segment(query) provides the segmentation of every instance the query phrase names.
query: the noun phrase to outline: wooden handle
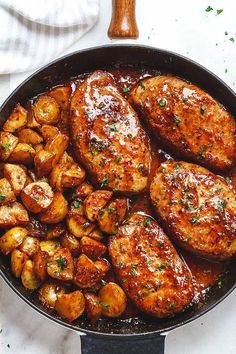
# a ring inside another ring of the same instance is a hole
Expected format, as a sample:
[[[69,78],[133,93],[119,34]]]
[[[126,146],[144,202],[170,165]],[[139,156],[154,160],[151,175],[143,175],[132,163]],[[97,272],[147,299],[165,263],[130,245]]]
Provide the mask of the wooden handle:
[[[135,13],[135,0],[112,0],[112,17],[110,25],[108,31],[108,36],[111,38],[138,38],[139,33],[136,22]]]

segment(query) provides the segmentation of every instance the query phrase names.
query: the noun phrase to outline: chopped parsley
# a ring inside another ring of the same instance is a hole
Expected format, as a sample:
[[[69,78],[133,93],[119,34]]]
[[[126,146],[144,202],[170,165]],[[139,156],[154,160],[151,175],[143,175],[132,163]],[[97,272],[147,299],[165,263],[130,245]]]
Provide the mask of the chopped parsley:
[[[162,99],[159,101],[159,105],[161,108],[165,107],[167,102],[166,103],[166,99]]]
[[[108,186],[108,178],[106,177],[104,177],[101,183],[101,187],[103,188]]]
[[[200,223],[200,222],[197,218],[193,217],[190,219],[190,221],[191,223],[197,225],[201,224]]]
[[[144,287],[147,289],[151,289],[151,288],[150,284],[146,284]]]
[[[164,264],[162,264],[158,266],[158,270],[161,271],[165,269],[166,269],[166,265]]]
[[[178,125],[181,121],[178,117],[174,117],[174,122]]]
[[[235,41],[236,40],[232,37],[228,39],[230,40],[230,41],[234,43]]]
[[[6,151],[7,150],[8,150],[11,145],[10,143],[5,143],[7,144],[2,145],[2,150]]]
[[[150,218],[146,218],[144,221],[143,225],[146,227],[150,225],[151,221],[151,219]]]
[[[80,207],[81,203],[80,201],[76,200],[73,202],[73,205],[76,209]]]
[[[137,168],[140,173],[144,173],[145,171],[145,170],[143,165],[139,164]]]
[[[120,163],[121,159],[121,157],[116,157],[115,159],[115,163],[118,164]]]
[[[6,197],[6,195],[2,194],[0,194],[0,200],[4,200]]]
[[[117,129],[114,123],[113,123],[109,125],[109,128],[111,132],[113,132],[117,131]]]
[[[111,207],[107,207],[106,210],[109,214],[113,213],[115,210],[115,208]]]
[[[63,270],[66,268],[67,264],[67,263],[66,259],[65,259],[61,257],[57,259],[56,260],[58,267],[62,268],[60,269]]]
[[[122,89],[123,92],[125,93],[129,92],[129,88],[126,86],[125,85]]]
[[[216,15],[222,14],[221,13],[225,10],[222,9],[217,9],[216,11]]]
[[[105,309],[111,308],[110,307],[110,305],[105,303],[101,303],[101,306]]]
[[[123,267],[123,263],[121,262],[119,262],[115,265],[120,268]]]
[[[221,203],[220,203],[223,208],[225,208],[227,204],[228,203],[224,200],[222,200]]]
[[[145,90],[145,86],[144,85],[141,81],[139,84],[139,86],[144,90]]]
[[[209,12],[213,10],[214,9],[210,6],[209,6],[204,10],[207,12]]]
[[[168,308],[171,309],[172,309],[176,306],[175,305],[174,303],[170,303],[169,305],[168,303]]]
[[[226,30],[224,34],[227,35],[228,35],[228,32]]]

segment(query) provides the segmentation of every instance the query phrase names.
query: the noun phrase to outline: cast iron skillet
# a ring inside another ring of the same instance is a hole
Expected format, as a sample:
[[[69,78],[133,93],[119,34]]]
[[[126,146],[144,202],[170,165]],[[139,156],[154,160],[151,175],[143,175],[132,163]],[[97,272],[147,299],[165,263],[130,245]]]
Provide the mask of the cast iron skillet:
[[[144,46],[120,45],[113,46],[105,46],[81,51],[71,54],[53,62],[38,71],[27,79],[9,96],[0,109],[0,123],[3,124],[15,105],[19,102],[23,105],[32,97],[46,90],[51,86],[63,83],[70,78],[82,73],[88,72],[98,69],[107,69],[116,67],[122,67],[155,69],[163,73],[170,73],[188,80],[205,90],[226,107],[236,117],[236,94],[213,74],[201,66],[188,59],[174,53]],[[148,318],[136,319],[129,321],[102,319],[93,328],[85,318],[80,318],[77,322],[70,324],[56,317],[42,307],[37,300],[36,296],[27,291],[11,274],[8,267],[8,259],[0,257],[0,273],[3,278],[16,293],[33,308],[50,319],[68,328],[83,332],[88,335],[81,337],[82,345],[82,353],[97,354],[111,353],[115,354],[138,353],[143,354],[164,353],[164,345],[165,335],[159,335],[190,322],[208,311],[225,298],[236,287],[236,266],[232,263],[229,267],[229,271],[222,280],[222,286],[211,290],[205,301],[170,319],[161,320]]]

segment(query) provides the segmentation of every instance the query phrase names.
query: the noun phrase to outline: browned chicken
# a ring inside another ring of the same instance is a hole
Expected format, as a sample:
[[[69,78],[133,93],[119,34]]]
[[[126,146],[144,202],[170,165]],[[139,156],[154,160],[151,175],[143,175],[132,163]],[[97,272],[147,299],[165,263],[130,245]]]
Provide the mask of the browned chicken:
[[[117,234],[110,237],[109,242],[109,253],[118,278],[122,286],[126,293],[139,309],[148,314],[159,318],[168,317],[185,309],[190,303],[193,297],[193,289],[191,275],[185,263],[181,260],[173,246],[155,220],[142,213],[134,213],[118,230]]]
[[[151,184],[150,190],[152,202],[158,214],[169,231],[169,235],[179,244],[190,251],[207,258],[214,258],[218,260],[226,260],[231,258],[236,255],[236,193],[226,180],[197,165],[184,162],[169,161],[161,165],[156,174]]]
[[[139,192],[145,189],[147,185],[147,177],[149,172],[150,154],[149,139],[141,127],[136,113],[118,91],[111,76],[107,73],[102,71],[97,71],[90,76],[77,88],[71,101],[70,120],[70,128],[75,152],[78,158],[84,165],[90,173],[93,178],[94,182],[102,188],[110,189],[122,192]]]
[[[231,167],[235,160],[236,145],[235,142],[235,131],[236,127],[234,118],[217,102],[209,95],[201,89],[178,78],[169,76],[158,76],[143,80],[131,91],[129,101],[137,111],[157,138],[175,153],[180,156],[188,158],[208,167],[216,169],[223,169]]]

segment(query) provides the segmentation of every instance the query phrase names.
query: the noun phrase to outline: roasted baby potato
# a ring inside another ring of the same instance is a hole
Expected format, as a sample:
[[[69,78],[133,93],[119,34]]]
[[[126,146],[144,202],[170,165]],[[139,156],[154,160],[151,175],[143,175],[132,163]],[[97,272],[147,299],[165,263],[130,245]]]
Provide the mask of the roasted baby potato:
[[[36,238],[30,236],[26,236],[23,241],[18,248],[18,249],[26,254],[31,258],[39,251],[40,247],[40,241]]]
[[[39,220],[44,223],[53,224],[61,222],[65,217],[68,211],[68,204],[65,198],[62,193],[58,192],[55,192],[54,197],[52,202],[47,210],[39,214]]]
[[[70,251],[74,257],[78,256],[78,255],[80,251],[80,243],[78,239],[79,238],[77,238],[68,232],[67,232],[63,234],[60,239],[60,244],[61,242],[62,247],[69,249]]]
[[[2,161],[6,161],[10,156],[17,145],[18,143],[18,138],[12,134],[8,132],[5,132],[1,131],[0,134],[0,160]]]
[[[41,135],[40,135],[32,129],[28,128],[27,128],[20,130],[20,132],[18,134],[19,141],[20,143],[24,143],[33,145],[37,145],[43,143],[43,139]]]
[[[90,222],[85,218],[78,213],[69,211],[66,221],[68,230],[75,236],[78,237],[82,237],[90,234],[90,233],[95,227],[95,225]]]
[[[21,275],[24,265],[28,258],[28,256],[24,253],[17,249],[14,249],[11,254],[11,270],[13,274],[16,278],[19,278]]]
[[[34,104],[33,109],[34,116],[37,122],[42,125],[45,124],[53,125],[57,123],[59,121],[60,117],[60,107],[56,100],[52,97],[44,95],[42,95],[36,100]]]
[[[82,315],[85,309],[85,302],[83,293],[81,291],[77,290],[68,294],[65,294],[59,295],[55,303],[55,309],[59,315],[60,316],[66,319],[71,322],[73,321]]]
[[[55,224],[49,225],[45,238],[48,240],[57,238],[64,234],[66,230],[65,225],[62,223],[57,223],[59,224]]]
[[[39,128],[40,126],[40,125],[36,120],[34,116],[34,112],[33,109],[34,107],[33,100],[30,100],[28,103],[27,107],[28,111],[27,122],[27,127],[30,128]]]
[[[24,265],[21,275],[21,280],[24,287],[31,290],[35,290],[36,289],[40,286],[41,282],[37,277],[34,270],[33,261],[31,260],[27,260]]]
[[[35,154],[35,150],[30,145],[23,143],[18,143],[17,145],[12,152],[9,158],[9,162],[19,164],[23,164],[28,165],[33,163],[34,158]]]
[[[40,129],[40,131],[46,143],[49,141],[52,141],[59,133],[60,135],[60,132],[58,128],[50,125],[43,125]]]
[[[97,220],[98,218],[99,211],[106,206],[112,197],[113,193],[111,191],[101,190],[97,190],[91,193],[87,197],[84,202],[85,214],[88,219],[93,222]]]
[[[125,198],[117,198],[100,211],[98,217],[98,223],[101,230],[106,233],[111,234],[116,233],[117,231],[118,225],[124,220],[127,210],[127,199]]]
[[[110,269],[110,265],[108,261],[106,259],[102,258],[99,259],[94,262],[96,266],[102,273],[102,278],[104,277],[109,270]]]
[[[39,279],[42,281],[44,281],[46,279],[47,275],[47,263],[49,258],[49,254],[47,252],[43,251],[38,251],[34,256],[33,261],[34,271],[38,279]]]
[[[50,184],[52,187],[54,189],[60,192],[64,191],[63,190],[62,183],[62,174],[70,168],[70,164],[66,163],[59,163],[54,167],[53,168],[49,177]]]
[[[50,276],[55,279],[57,279],[63,281],[68,281],[73,279],[74,271],[74,262],[70,251],[66,248],[60,248],[55,254],[48,259],[47,264],[47,271]]]
[[[55,157],[55,153],[50,152],[43,149],[40,149],[36,154],[34,158],[35,170],[38,177],[40,177],[47,176],[51,171],[53,167],[53,162]]]
[[[84,207],[83,202],[81,199],[77,199],[73,201],[70,206],[69,213],[70,215],[74,215],[75,214],[83,216],[85,215],[84,211]]]
[[[83,238],[82,236],[80,243],[80,247],[81,253],[85,254],[87,256],[92,259],[96,259],[102,256],[106,253],[107,249],[107,248],[105,245],[98,241],[86,236],[84,236]]]
[[[83,182],[82,184],[77,187],[74,193],[75,198],[84,199],[91,193],[94,191],[92,190],[94,190],[92,185],[86,182]]]
[[[58,297],[66,292],[65,288],[62,285],[52,281],[51,281],[44,283],[40,288],[38,293],[39,297],[39,299],[45,308],[50,309],[54,309],[55,305],[55,303]]]
[[[14,203],[6,205],[0,206],[0,228],[7,228],[17,226],[25,226],[29,222],[29,218],[28,214],[26,210],[20,203],[16,202],[14,202]]]
[[[45,146],[45,150],[55,154],[54,160],[53,163],[53,167],[57,164],[68,146],[69,140],[68,136],[64,134],[57,134],[53,139],[48,141]]]
[[[15,227],[9,230],[0,237],[0,250],[4,255],[8,255],[10,253],[22,243],[26,237],[28,233],[28,232],[25,228],[19,227]]]
[[[49,91],[48,94],[49,95],[55,99],[60,106],[62,110],[66,110],[69,108],[70,98],[72,91],[70,86],[58,86]]]
[[[107,283],[106,285],[102,287],[99,291],[99,298],[102,308],[102,313],[104,316],[113,318],[118,317],[124,312],[126,308],[127,300],[126,296],[122,288],[121,287],[114,283]]]
[[[35,237],[41,239],[46,237],[47,230],[47,226],[44,224],[43,224],[38,220],[31,216],[29,222],[26,227],[27,230],[29,235],[33,237]]]
[[[88,236],[93,239],[98,240],[96,241],[100,241],[104,239],[104,237],[102,233],[99,228],[95,228],[91,231],[93,232],[90,232]]]
[[[26,183],[26,179],[27,177],[26,172],[26,168],[23,166],[18,165],[16,164],[12,164],[6,163],[4,166],[4,176],[10,183],[16,196],[20,194],[21,191],[24,187]]]
[[[15,108],[13,110],[11,114],[8,118],[6,122],[4,123],[3,128],[4,131],[7,132],[13,133],[22,128],[27,124],[27,110],[26,110],[19,104],[17,104]]]
[[[63,172],[61,178],[61,183],[62,187],[69,188],[75,187],[81,184],[85,178],[85,170],[75,163],[71,165],[69,169]]]
[[[21,193],[21,197],[22,201],[27,209],[34,213],[39,213],[48,208],[52,203],[54,199],[54,194],[49,184],[45,182],[33,182],[25,187],[22,191]]]
[[[78,259],[76,263],[75,270],[74,283],[79,287],[83,289],[90,288],[95,285],[98,281],[102,279],[103,275],[102,271],[98,268],[92,260],[85,255],[81,254]]]
[[[85,293],[84,296],[85,300],[85,304],[87,316],[92,324],[95,324],[101,316],[102,312],[102,307],[99,300],[98,296],[92,293]]]
[[[15,201],[16,199],[15,195],[11,186],[11,185],[6,178],[2,178],[1,180],[0,178],[0,205],[3,205],[11,203]]]
[[[50,256],[52,256],[59,250],[61,246],[59,241],[53,240],[48,240],[44,241],[41,241],[40,244],[40,250],[43,251],[47,252]]]

